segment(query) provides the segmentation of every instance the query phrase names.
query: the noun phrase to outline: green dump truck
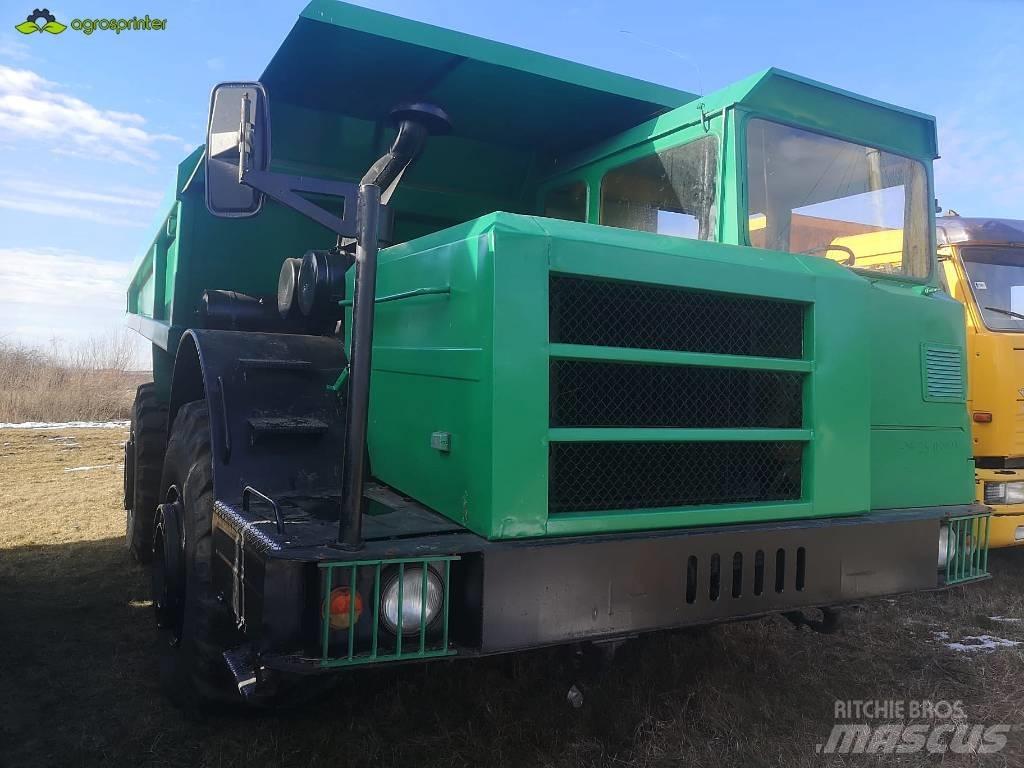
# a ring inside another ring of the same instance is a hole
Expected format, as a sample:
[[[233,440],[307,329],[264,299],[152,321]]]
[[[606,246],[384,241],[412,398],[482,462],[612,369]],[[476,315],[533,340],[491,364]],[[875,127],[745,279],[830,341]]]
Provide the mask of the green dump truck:
[[[166,684],[180,698],[264,700],[281,682],[355,666],[501,653],[549,645],[616,641],[642,633],[780,612],[826,609],[877,595],[932,589],[985,577],[987,511],[974,503],[971,440],[965,405],[963,308],[939,289],[931,170],[937,142],[933,119],[773,69],[703,97],[331,1],[313,0],[256,83],[226,83],[213,90],[208,142],[179,165],[173,205],[127,290],[130,325],[153,342],[153,382],[139,389],[125,461],[126,546],[151,567]],[[901,227],[903,249],[885,275],[823,257],[837,237]]]

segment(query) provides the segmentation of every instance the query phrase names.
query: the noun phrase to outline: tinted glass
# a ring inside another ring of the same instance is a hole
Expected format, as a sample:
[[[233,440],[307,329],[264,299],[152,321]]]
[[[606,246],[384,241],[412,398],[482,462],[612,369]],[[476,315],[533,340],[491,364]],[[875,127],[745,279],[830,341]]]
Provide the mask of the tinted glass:
[[[712,239],[715,233],[716,209],[717,142],[712,136],[642,158],[610,171],[602,180],[601,224],[690,238]]]
[[[549,191],[545,198],[543,215],[547,217],[582,222],[586,221],[587,205],[587,188],[585,182],[577,181]]]

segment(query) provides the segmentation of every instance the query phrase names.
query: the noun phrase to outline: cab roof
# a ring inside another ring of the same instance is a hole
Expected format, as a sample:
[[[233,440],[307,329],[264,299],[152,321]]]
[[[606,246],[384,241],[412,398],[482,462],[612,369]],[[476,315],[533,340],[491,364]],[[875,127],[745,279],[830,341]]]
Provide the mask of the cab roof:
[[[936,220],[938,245],[960,244],[973,242],[995,244],[1013,244],[1024,245],[1024,220],[971,217],[945,216]]]
[[[603,142],[572,155],[562,163],[563,173],[671,132],[681,127],[695,124],[726,109],[735,108],[748,117],[779,121],[914,158],[928,160],[938,158],[936,122],[933,116],[890,104],[777,68],[771,67],[653,118]]]

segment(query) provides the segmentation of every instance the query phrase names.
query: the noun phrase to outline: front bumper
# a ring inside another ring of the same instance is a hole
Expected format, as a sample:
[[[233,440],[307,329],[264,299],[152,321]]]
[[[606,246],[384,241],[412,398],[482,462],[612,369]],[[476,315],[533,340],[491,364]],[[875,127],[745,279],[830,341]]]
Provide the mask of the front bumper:
[[[989,525],[991,529],[989,546],[993,548],[1000,548],[1024,545],[1024,512],[1017,514],[1005,514],[995,510]]]
[[[216,503],[214,579],[264,665],[305,670],[383,662],[498,653],[569,642],[612,639],[640,633],[758,616],[770,613],[843,604],[878,596],[926,590],[987,577],[987,557],[981,557],[984,539],[976,533],[988,511],[978,506],[877,512],[864,516],[599,536],[490,542],[462,531],[369,541],[352,556],[327,543],[310,544],[312,526],[307,518],[300,542],[294,534],[273,534],[273,525],[244,519],[237,507]],[[399,568],[421,575],[424,564],[444,579],[445,601],[441,621],[399,640],[380,628],[380,584]],[[954,568],[937,569],[941,526],[956,526],[959,556]],[[331,591],[341,588],[358,592],[360,601],[349,600],[351,614],[330,627]]]
[[[1024,545],[1024,503],[1014,504],[989,504],[992,514],[990,525],[990,548],[1000,548]],[[1006,469],[978,469],[975,474],[976,480],[976,499],[979,504],[984,504],[984,487],[986,482],[1024,482],[1024,470]]]

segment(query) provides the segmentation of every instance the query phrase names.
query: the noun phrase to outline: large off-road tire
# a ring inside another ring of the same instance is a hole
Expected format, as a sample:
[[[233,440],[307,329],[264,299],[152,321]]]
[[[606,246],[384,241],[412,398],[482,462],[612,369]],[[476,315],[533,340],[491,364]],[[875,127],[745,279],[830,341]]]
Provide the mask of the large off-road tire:
[[[154,519],[160,491],[160,484],[167,437],[167,404],[158,398],[154,383],[147,383],[138,387],[131,415],[129,438],[125,445],[124,484],[124,506],[126,510],[126,546],[131,555],[140,562],[149,562],[152,556]]]
[[[181,407],[174,421],[167,447],[161,484],[161,505],[158,511],[155,530],[153,572],[154,602],[161,645],[161,681],[164,691],[175,704],[190,710],[211,703],[239,703],[240,697],[223,657],[223,652],[239,643],[240,639],[230,611],[214,592],[212,582],[212,517],[214,501],[208,410],[206,401],[194,401]]]

